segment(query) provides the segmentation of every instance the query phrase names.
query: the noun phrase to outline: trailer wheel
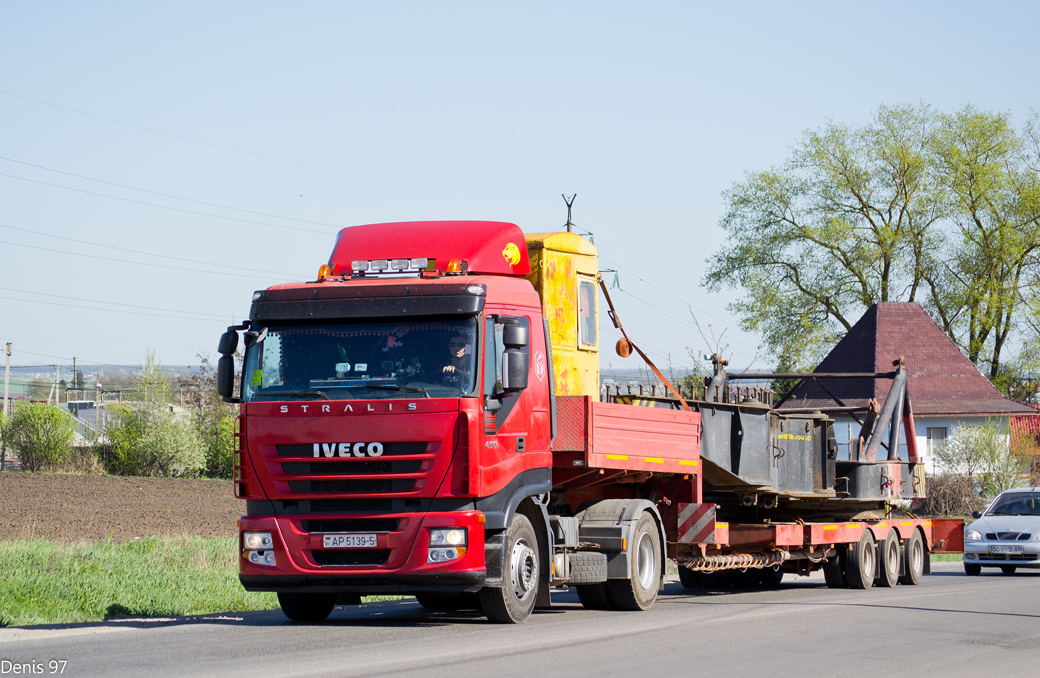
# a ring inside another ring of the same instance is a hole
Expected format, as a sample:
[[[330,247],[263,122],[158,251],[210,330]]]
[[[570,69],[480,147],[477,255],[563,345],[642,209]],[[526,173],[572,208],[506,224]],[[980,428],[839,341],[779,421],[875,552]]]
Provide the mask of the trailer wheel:
[[[854,589],[867,589],[873,585],[877,563],[876,542],[870,530],[864,530],[859,542],[850,548],[846,561],[846,576],[850,587]]]
[[[611,598],[616,609],[633,611],[648,610],[657,598],[662,569],[660,538],[656,521],[649,513],[644,512],[636,525],[628,555],[630,576],[626,579],[610,579],[607,583]]]
[[[829,558],[823,564],[823,569],[825,581],[828,587],[833,589],[848,588],[848,583],[845,572],[845,565],[847,554],[847,549],[842,545],[836,546],[836,553],[833,558]]]
[[[336,594],[312,593],[288,593],[277,593],[280,606],[286,617],[295,622],[316,622],[325,621],[335,606]]]
[[[904,573],[899,579],[900,583],[906,585],[916,585],[920,583],[924,570],[924,543],[918,530],[915,530],[911,536],[904,542],[903,553],[903,569]]]
[[[576,588],[579,599],[585,609],[594,610],[610,610],[614,608],[606,582],[602,582],[595,584],[577,585]]]
[[[781,585],[784,574],[783,570],[766,567],[761,570],[759,576],[759,582],[764,588],[771,589],[776,589]]]
[[[900,570],[900,552],[898,535],[896,529],[890,529],[883,544],[879,545],[878,552],[877,574],[875,580],[875,584],[881,587],[894,587],[898,582]]]
[[[522,514],[516,513],[507,531],[504,570],[508,577],[503,587],[484,587],[479,592],[481,608],[490,621],[498,623],[522,623],[531,613],[535,604],[539,584],[540,568],[536,533],[529,519]]]
[[[679,565],[678,571],[680,583],[685,589],[701,589],[705,587],[702,573]]]
[[[964,562],[964,568],[966,576],[980,576],[982,569],[981,565],[970,563]]]

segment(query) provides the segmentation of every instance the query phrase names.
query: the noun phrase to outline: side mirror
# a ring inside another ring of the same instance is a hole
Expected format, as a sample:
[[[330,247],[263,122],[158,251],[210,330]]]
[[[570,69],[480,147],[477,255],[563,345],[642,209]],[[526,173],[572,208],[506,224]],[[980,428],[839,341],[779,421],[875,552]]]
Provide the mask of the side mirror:
[[[518,348],[509,348],[504,351],[502,359],[503,377],[502,385],[505,392],[517,392],[527,389],[529,373],[529,358],[527,354]],[[527,328],[522,328],[525,334]]]
[[[504,324],[502,332],[502,339],[503,345],[509,348],[523,348],[529,346],[529,331],[526,326],[519,324]]]
[[[233,355],[222,355],[219,359],[217,365],[217,382],[216,389],[218,394],[226,401],[233,401],[235,370],[234,359]]]
[[[217,351],[223,356],[233,355],[237,349],[239,340],[238,332],[233,330],[229,330],[222,334],[219,342]]]
[[[982,517],[982,515],[981,511],[975,510],[977,511],[973,511],[971,515],[974,519],[978,519]]]

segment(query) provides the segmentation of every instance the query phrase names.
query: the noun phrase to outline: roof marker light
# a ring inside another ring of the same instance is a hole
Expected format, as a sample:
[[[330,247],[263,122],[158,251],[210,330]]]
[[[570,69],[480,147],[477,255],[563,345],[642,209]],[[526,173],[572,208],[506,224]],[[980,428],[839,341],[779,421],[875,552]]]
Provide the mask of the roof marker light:
[[[461,264],[459,259],[453,257],[448,263],[446,270],[447,273],[461,273]]]
[[[406,271],[409,267],[409,259],[392,259],[390,262],[390,269],[396,271]]]
[[[384,259],[385,260],[373,260],[369,262],[370,271],[371,270],[379,272],[387,270],[389,267],[389,261]]]
[[[332,274],[331,269],[328,264],[322,264],[319,268],[318,275],[318,279],[323,279],[331,276]]]
[[[412,268],[421,270],[426,269],[429,264],[429,259],[424,257],[422,258],[414,258],[410,260],[410,267]]]
[[[365,260],[353,260],[351,263],[351,270],[361,272],[367,271],[369,262]]]

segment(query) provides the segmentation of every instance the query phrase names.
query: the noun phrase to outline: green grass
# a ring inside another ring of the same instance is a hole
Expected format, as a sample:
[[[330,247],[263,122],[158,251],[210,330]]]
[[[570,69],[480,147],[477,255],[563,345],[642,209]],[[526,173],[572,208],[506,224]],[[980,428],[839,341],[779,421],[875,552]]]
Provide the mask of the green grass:
[[[932,553],[930,556],[931,562],[960,562],[962,559],[962,554],[958,553]]]
[[[99,621],[118,614],[133,616],[160,617],[204,614],[217,612],[274,609],[278,607],[275,593],[246,593],[237,579],[237,538],[210,539],[150,537],[129,543],[102,542],[73,544],[38,539],[0,542],[0,626]]]

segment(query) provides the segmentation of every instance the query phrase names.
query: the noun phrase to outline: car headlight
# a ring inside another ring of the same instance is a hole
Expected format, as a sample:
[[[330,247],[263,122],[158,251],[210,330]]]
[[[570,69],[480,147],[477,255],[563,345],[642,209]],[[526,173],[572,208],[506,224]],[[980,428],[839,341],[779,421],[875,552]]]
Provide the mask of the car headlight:
[[[273,547],[271,532],[243,532],[243,548],[246,550],[267,550]]]
[[[973,529],[967,529],[964,533],[964,537],[965,541],[982,541],[982,535],[979,530]]]
[[[467,543],[467,532],[466,528],[455,527],[457,528],[437,529],[431,529],[430,532],[429,546],[433,547],[440,546],[465,546]]]
[[[1040,541],[1040,532],[1036,532],[1038,533],[1034,534],[1031,541]]]

